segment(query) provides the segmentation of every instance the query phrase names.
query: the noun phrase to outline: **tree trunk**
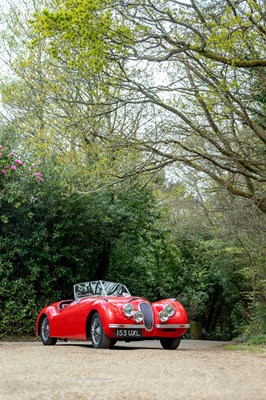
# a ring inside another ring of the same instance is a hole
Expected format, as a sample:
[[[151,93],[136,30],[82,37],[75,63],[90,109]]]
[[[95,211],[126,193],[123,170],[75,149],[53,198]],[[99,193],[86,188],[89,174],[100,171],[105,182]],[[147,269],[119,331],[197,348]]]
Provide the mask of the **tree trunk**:
[[[265,214],[266,214],[266,201],[265,199],[261,199],[258,203],[258,207],[260,210],[261,211]]]
[[[110,241],[106,241],[104,244],[101,255],[100,254],[98,266],[95,273],[94,278],[94,280],[105,280],[107,276],[109,268],[110,263],[110,259],[111,245]]]

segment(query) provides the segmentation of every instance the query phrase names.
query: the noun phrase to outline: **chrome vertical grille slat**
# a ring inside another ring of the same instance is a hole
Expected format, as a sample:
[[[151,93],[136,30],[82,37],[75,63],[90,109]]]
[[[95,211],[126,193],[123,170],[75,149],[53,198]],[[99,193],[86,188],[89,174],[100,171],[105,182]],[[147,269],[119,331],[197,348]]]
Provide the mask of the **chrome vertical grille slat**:
[[[145,329],[149,331],[150,331],[153,329],[154,325],[154,317],[153,310],[150,304],[145,302],[141,302],[139,306],[144,316],[144,321]]]

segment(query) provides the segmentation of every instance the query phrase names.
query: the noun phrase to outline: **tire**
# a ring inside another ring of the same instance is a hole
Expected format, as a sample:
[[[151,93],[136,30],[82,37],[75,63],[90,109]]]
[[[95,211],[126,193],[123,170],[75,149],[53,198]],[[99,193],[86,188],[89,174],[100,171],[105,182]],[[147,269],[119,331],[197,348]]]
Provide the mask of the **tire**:
[[[111,347],[112,342],[110,338],[106,336],[103,330],[102,322],[99,314],[96,311],[93,316],[91,322],[90,331],[90,335],[92,343],[92,347],[95,348],[106,349]]]
[[[43,317],[40,323],[40,334],[41,340],[44,345],[55,345],[58,339],[50,337],[50,327],[48,318],[46,316],[44,317]]]
[[[166,349],[171,350],[175,350],[179,345],[181,341],[181,340],[180,336],[179,338],[175,338],[171,339],[165,338],[160,339],[160,342],[163,348]]]
[[[111,342],[109,348],[113,348],[117,342],[117,340],[115,339],[111,339]]]

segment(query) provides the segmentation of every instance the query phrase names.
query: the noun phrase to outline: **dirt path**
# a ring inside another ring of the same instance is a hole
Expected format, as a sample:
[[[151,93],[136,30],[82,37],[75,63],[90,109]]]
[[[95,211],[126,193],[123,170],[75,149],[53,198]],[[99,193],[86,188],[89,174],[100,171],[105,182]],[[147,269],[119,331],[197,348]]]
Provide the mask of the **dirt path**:
[[[164,400],[206,400],[266,400],[266,354],[255,354],[223,350],[222,343],[184,340],[176,351],[169,351],[161,349],[159,342],[141,342],[137,345],[132,343],[116,346],[111,350],[93,350],[89,344],[83,343],[59,343],[55,346],[44,346],[37,342],[0,342],[0,400],[7,400]]]

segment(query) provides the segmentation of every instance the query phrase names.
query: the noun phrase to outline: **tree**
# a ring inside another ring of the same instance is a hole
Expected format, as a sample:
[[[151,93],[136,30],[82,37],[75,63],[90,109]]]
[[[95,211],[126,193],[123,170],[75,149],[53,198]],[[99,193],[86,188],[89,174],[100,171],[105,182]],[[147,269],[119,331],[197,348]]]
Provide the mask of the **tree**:
[[[168,220],[167,227],[171,233],[171,240],[176,250],[176,256],[172,261],[172,267],[167,271],[172,281],[171,288],[175,291],[174,295],[184,303],[191,319],[197,321],[202,327],[204,337],[221,338],[230,338],[240,333],[244,325],[254,321],[251,333],[265,333],[265,313],[263,314],[265,295],[265,246],[265,218],[256,207],[246,209],[243,199],[236,197],[225,191],[223,192],[213,185],[203,188],[201,182],[193,181],[190,174],[187,181],[160,186],[160,191],[157,195],[163,204],[171,210],[171,215]],[[198,183],[200,191],[196,190]]]
[[[122,172],[140,163],[141,157],[125,150],[121,143],[121,132],[125,135],[134,135],[143,122],[143,117],[133,113],[130,106],[113,103],[113,98],[119,95],[119,89],[114,89],[101,80],[101,75],[112,63],[103,50],[99,53],[99,47],[102,39],[100,33],[91,37],[91,44],[97,39],[99,43],[94,49],[95,55],[102,58],[96,62],[97,66],[84,67],[86,52],[76,61],[75,52],[67,55],[67,46],[64,51],[57,42],[51,42],[49,38],[43,38],[35,31],[30,30],[28,26],[28,15],[43,7],[44,1],[31,2],[26,0],[25,7],[20,10],[14,4],[6,18],[7,27],[3,35],[3,43],[7,47],[6,54],[12,51],[13,58],[4,57],[12,76],[4,80],[1,88],[2,100],[6,116],[18,132],[28,152],[40,159],[53,155],[59,164],[65,167],[59,171],[64,175],[66,190],[84,192],[84,181],[89,192],[118,183]],[[108,7],[98,9],[97,2],[86,6],[93,17],[100,21],[100,15],[110,12]],[[57,44],[60,48],[58,53],[51,50],[50,45],[56,48]],[[76,18],[71,8],[69,18]],[[50,21],[49,12],[44,13]],[[79,169],[80,173],[76,174],[75,169]],[[60,21],[60,14],[56,20]],[[90,57],[94,57],[92,50]],[[106,24],[109,17],[106,15]],[[99,29],[104,27],[99,24]]]
[[[194,1],[186,3],[171,1],[134,1],[130,2],[112,1],[113,14],[101,37],[105,43],[121,44],[119,48],[110,46],[107,53],[112,61],[108,70],[103,70],[101,78],[110,84],[110,75],[114,77],[112,83],[120,86],[119,99],[113,95],[113,108],[120,104],[134,104],[136,112],[143,113],[149,122],[132,137],[124,136],[124,146],[148,155],[142,158],[146,161],[138,168],[134,168],[131,173],[159,170],[170,165],[183,165],[188,169],[195,169],[221,185],[234,195],[242,197],[255,204],[262,212],[266,213],[265,184],[265,165],[264,156],[266,137],[265,130],[256,117],[262,114],[255,102],[253,90],[255,81],[260,84],[258,90],[265,88],[264,66],[265,24],[264,1],[242,1],[237,2],[225,1],[206,2]],[[76,5],[76,0],[61,3],[54,9],[36,15],[34,25],[41,37],[48,38],[47,49],[52,38],[56,38],[57,45],[63,41],[70,49],[64,56],[70,57],[74,48],[83,54],[81,71],[86,71],[86,46],[91,43],[85,40],[88,31],[81,20],[68,18],[67,6],[71,9]],[[126,28],[122,33],[114,28],[122,23]],[[69,33],[74,31],[79,33],[74,40]],[[64,20],[64,25],[54,24],[58,19]],[[77,12],[83,15],[84,9],[81,4]],[[96,22],[91,11],[89,16]]]

